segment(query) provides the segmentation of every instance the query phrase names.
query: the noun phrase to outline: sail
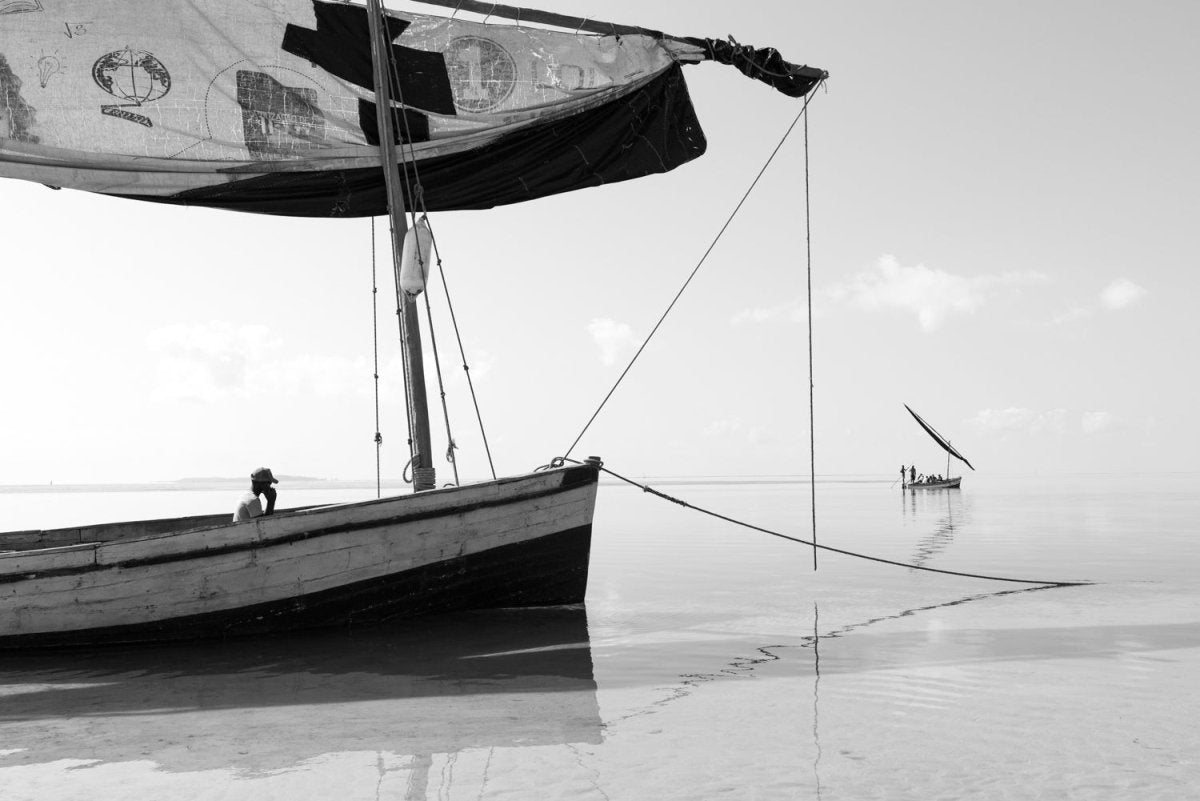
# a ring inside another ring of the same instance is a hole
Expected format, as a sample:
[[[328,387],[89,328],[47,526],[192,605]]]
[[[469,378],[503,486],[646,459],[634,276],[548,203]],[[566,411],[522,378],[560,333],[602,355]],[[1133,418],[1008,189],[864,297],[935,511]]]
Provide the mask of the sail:
[[[296,216],[363,216],[386,213],[366,8],[351,3],[314,0],[0,0],[0,176],[130,198]],[[683,78],[681,65],[707,59],[739,63],[739,69],[769,77],[786,65],[773,50],[762,68],[746,66],[756,51],[730,53],[706,39],[683,40],[636,34],[590,35],[388,11],[387,32],[391,44],[393,116],[410,178],[418,182],[428,211],[486,208],[671,170],[703,154],[706,144]],[[779,90],[803,96],[825,73],[806,67]]]
[[[920,417],[918,414],[905,404],[905,407],[927,433],[945,450],[950,454],[961,461],[974,471],[973,467],[967,459],[963,456],[941,435]]]

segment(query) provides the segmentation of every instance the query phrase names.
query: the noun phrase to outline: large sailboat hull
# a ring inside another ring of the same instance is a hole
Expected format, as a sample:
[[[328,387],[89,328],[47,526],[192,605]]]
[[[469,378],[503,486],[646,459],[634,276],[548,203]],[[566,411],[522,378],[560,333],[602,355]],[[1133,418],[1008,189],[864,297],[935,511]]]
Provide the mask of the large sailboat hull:
[[[556,605],[582,602],[586,589],[598,467],[588,464],[536,472],[528,475],[365,502],[287,511],[234,524],[225,515],[111,524],[59,530],[0,534],[0,649],[225,637],[314,627],[365,625],[387,619],[461,609]]]

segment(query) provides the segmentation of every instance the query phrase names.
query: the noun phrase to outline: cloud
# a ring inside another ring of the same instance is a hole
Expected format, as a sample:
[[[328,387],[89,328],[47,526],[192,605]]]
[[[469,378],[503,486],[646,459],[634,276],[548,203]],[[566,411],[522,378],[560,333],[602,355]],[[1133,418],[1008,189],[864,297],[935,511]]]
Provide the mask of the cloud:
[[[1083,305],[1077,304],[1052,318],[1052,323],[1057,325],[1077,322],[1094,316],[1103,310],[1118,311],[1126,308],[1138,302],[1148,294],[1147,290],[1127,279],[1122,278],[1112,281],[1099,292],[1099,304],[1092,303]]]
[[[1078,413],[1079,430],[1086,434],[1094,434],[1110,428],[1119,422],[1116,416],[1106,411],[1088,411],[1077,413],[1062,408],[1045,411],[1038,411],[1022,408],[1011,407],[1004,409],[986,409],[979,412],[970,422],[978,428],[997,433],[1056,434],[1066,434],[1073,429],[1071,424]]]
[[[215,321],[195,325],[176,324],[153,330],[146,338],[147,347],[156,358],[156,381],[150,397],[155,401],[176,401],[185,400],[214,403],[229,399],[266,399],[277,404],[282,398],[301,396],[334,397],[366,397],[374,392],[374,364],[367,356],[349,358],[333,355],[305,354],[282,358],[283,343],[264,326],[252,325],[237,327],[227,322]],[[379,366],[380,392],[384,396],[403,395],[403,362],[397,354]]]
[[[615,364],[622,355],[635,349],[640,343],[633,333],[629,325],[604,318],[599,318],[591,321],[588,330],[594,341],[599,348],[602,363],[606,365]]]
[[[740,418],[727,418],[710,422],[702,431],[702,436],[706,438],[717,438],[726,437],[737,433],[742,430],[742,422]]]
[[[1108,412],[1104,411],[1089,411],[1083,413],[1081,419],[1081,427],[1084,432],[1088,434],[1094,434],[1109,428],[1115,424],[1116,420],[1115,416]]]
[[[731,324],[736,326],[744,324],[758,324],[780,319],[790,322],[799,323],[805,323],[808,318],[808,303],[806,298],[802,297],[769,307],[760,307],[741,310],[731,318]],[[813,314],[818,314],[815,308]]]
[[[979,412],[970,422],[974,425],[985,430],[1004,433],[1008,432],[1041,433],[1062,433],[1066,431],[1066,423],[1069,412],[1065,409],[1057,409],[1041,412],[1023,408],[1010,407],[1005,409],[986,409]]]
[[[927,267],[921,264],[911,267],[903,267],[894,256],[885,255],[877,262],[875,271],[858,274],[851,282],[835,287],[831,292],[832,296],[864,311],[897,310],[914,313],[923,331],[936,331],[951,315],[965,315],[976,311],[986,303],[991,293],[998,287],[1027,285],[1046,281],[1045,275],[1034,272],[1010,272],[1001,274],[966,277]]]
[[[252,373],[250,366],[261,363],[267,353],[279,347],[280,342],[271,336],[266,326],[252,325],[236,327],[226,322],[215,321],[202,324],[175,324],[154,330],[146,338],[147,348],[158,356],[158,380],[152,395],[152,399],[192,399],[211,402],[230,396],[244,393]]]
[[[1068,324],[1075,322],[1094,316],[1096,310],[1079,306],[1074,306],[1052,318],[1052,323],[1056,325]]]
[[[1137,302],[1147,294],[1147,290],[1127,279],[1121,278],[1110,283],[1103,289],[1100,296],[1102,305],[1106,308],[1112,310],[1118,310],[1123,309]]]
[[[304,354],[287,360],[269,363],[257,368],[254,378],[245,385],[245,394],[250,395],[339,397],[347,395],[361,396],[374,392],[373,362],[366,357],[347,358],[320,354]],[[380,366],[381,392],[387,394],[386,387],[392,383],[388,376],[404,375],[401,357],[393,357],[390,364]]]
[[[771,431],[763,426],[756,425],[746,426],[740,417],[731,417],[712,421],[702,429],[701,436],[706,439],[719,439],[752,446],[759,446],[771,441]]]

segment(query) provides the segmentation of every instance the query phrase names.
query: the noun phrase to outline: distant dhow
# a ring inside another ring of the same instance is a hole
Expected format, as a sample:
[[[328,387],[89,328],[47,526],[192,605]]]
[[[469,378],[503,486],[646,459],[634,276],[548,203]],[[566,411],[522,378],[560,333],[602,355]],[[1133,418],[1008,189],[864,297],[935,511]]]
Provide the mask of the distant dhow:
[[[914,490],[945,489],[960,488],[962,477],[950,477],[950,457],[956,458],[964,463],[971,470],[975,470],[968,460],[957,451],[946,438],[939,433],[905,403],[905,407],[918,423],[947,453],[947,467],[945,477],[937,480],[926,479],[921,481],[911,480],[903,482],[903,488]]]

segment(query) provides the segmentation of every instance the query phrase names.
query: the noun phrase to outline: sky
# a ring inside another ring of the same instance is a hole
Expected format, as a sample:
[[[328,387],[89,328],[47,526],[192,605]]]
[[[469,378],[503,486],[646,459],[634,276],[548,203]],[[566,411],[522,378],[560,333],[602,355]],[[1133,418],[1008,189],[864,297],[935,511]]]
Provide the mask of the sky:
[[[1195,228],[1200,217],[1200,97],[1193,84],[1200,71],[1200,5],[1184,2],[858,2],[802,5],[794,0],[556,2],[540,6],[558,12],[779,49],[788,60],[825,68],[831,77],[809,104],[807,214],[804,129],[798,125],[681,300],[570,456],[600,455],[619,474],[638,477],[808,475],[812,457],[819,475],[885,475],[914,462],[920,472],[945,472],[945,456],[904,411],[907,403],[950,439],[981,474],[1196,471],[1198,318]],[[140,203],[6,180],[0,187],[4,231],[0,275],[0,485],[136,482],[247,474],[261,464],[283,475],[373,480],[376,470],[371,220],[288,219]],[[709,152],[670,173],[488,211],[431,215],[497,473],[522,473],[565,453],[710,244],[802,106],[723,65],[701,64],[685,70]],[[384,221],[378,221],[378,340],[383,476],[396,479],[408,458]],[[434,322],[461,481],[490,474],[452,330],[439,306]],[[436,378],[429,380],[439,481],[452,481]],[[808,217],[810,221],[815,441],[809,439]],[[395,10],[439,10],[390,1]]]

